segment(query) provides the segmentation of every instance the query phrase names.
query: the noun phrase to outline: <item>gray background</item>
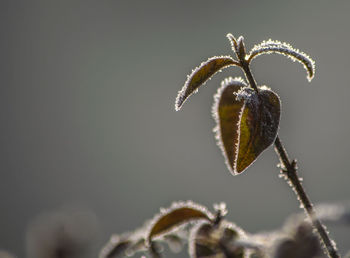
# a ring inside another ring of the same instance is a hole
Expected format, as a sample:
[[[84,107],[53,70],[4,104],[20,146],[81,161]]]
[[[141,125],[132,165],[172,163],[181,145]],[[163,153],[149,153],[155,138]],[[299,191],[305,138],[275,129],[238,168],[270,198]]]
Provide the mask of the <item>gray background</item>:
[[[250,232],[278,228],[290,213],[301,211],[293,193],[283,180],[278,178],[277,157],[271,147],[242,175],[234,177],[229,174],[212,133],[214,122],[210,113],[214,94],[224,76],[243,76],[237,68],[229,69],[216,76],[184,105],[180,112],[174,112],[174,100],[191,70],[209,57],[232,53],[225,35],[230,32],[237,36],[244,34],[247,48],[268,38],[289,42],[309,54],[316,62],[316,76],[310,84],[301,65],[277,55],[263,56],[253,62],[253,71],[258,83],[270,86],[281,96],[283,109],[279,134],[291,157],[298,158],[300,171],[311,199],[318,203],[349,200],[349,132],[350,126],[349,105],[350,89],[349,85],[350,2],[325,0],[301,1],[232,1],[227,0],[207,1],[123,1],[119,0],[87,1],[54,1],[0,0],[0,7],[0,212],[0,249],[8,250],[21,257],[25,257],[25,234],[29,223],[40,213],[59,209],[67,205],[77,205],[92,210],[99,219],[100,231],[96,249],[91,256],[96,256],[98,247],[108,239],[110,234],[133,229],[174,200],[192,200],[211,206],[213,202],[226,201],[229,211],[228,218]],[[349,229],[331,226],[331,231],[343,254],[350,246]]]

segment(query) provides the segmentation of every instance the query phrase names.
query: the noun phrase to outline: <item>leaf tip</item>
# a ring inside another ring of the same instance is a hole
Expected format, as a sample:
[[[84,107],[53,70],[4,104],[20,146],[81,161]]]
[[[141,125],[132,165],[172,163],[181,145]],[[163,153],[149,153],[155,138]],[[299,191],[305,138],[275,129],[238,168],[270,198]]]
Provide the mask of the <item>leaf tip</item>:
[[[307,69],[307,78],[308,82],[311,82],[315,75],[315,61],[310,58],[308,59],[310,59],[310,63],[308,63],[306,67]]]
[[[179,111],[181,108],[184,101],[183,92],[182,90],[180,91],[179,91],[175,101],[175,111]]]
[[[235,52],[235,51],[237,48],[237,41],[235,37],[232,35],[234,34],[228,33],[226,36],[230,42],[231,47],[234,52]]]

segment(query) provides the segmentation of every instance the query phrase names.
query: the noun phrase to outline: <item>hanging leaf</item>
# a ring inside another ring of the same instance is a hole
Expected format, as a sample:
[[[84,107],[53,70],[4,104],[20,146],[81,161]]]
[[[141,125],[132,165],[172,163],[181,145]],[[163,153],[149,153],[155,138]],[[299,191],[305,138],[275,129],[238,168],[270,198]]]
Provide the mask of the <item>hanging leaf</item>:
[[[235,65],[239,65],[238,62],[233,59],[229,56],[221,56],[217,57],[213,57],[202,63],[200,66],[193,70],[190,76],[188,76],[187,80],[184,85],[181,91],[180,90],[176,99],[175,106],[176,111],[178,111],[189,96],[197,91],[200,86],[204,84],[208,80],[216,73],[222,69],[226,67]]]
[[[229,77],[222,81],[221,86],[218,90],[217,94],[214,95],[214,104],[212,109],[212,113],[217,125],[214,129],[216,136],[218,144],[224,154],[226,159],[226,163],[229,168],[234,168],[234,165],[236,153],[236,144],[238,141],[238,137],[239,135],[238,130],[239,126],[238,125],[240,117],[244,104],[244,100],[237,100],[235,94],[243,88],[247,86],[242,78],[233,78]]]
[[[226,257],[235,258],[241,258],[245,257],[245,250],[240,245],[236,245],[235,241],[239,239],[244,239],[245,235],[243,231],[239,228],[233,224],[223,221],[219,226],[215,226],[212,224],[206,222],[202,222],[192,229],[189,242],[189,253],[192,258],[228,258]]]
[[[266,87],[259,87],[259,95],[251,88],[245,86],[241,79],[226,79],[222,84],[216,95],[213,110],[214,117],[217,123],[216,132],[216,136],[219,146],[222,150],[226,160],[226,163],[230,171],[235,175],[244,171],[248,166],[252,164],[261,153],[263,151],[273,143],[277,135],[280,116],[280,102],[279,98],[276,94]]]
[[[179,202],[175,203],[168,209],[161,210],[160,214],[155,216],[151,223],[151,226],[147,238],[149,244],[152,239],[161,236],[172,231],[185,224],[190,222],[205,219],[203,220],[212,221],[214,217],[205,207],[194,203],[189,201],[187,202]]]
[[[313,78],[315,73],[315,62],[306,54],[292,47],[290,44],[277,41],[268,40],[261,43],[255,46],[250,52],[248,59],[249,64],[255,57],[264,54],[268,54],[275,53],[287,56],[292,59],[291,60],[300,62],[306,70],[308,75],[307,77],[310,82]]]

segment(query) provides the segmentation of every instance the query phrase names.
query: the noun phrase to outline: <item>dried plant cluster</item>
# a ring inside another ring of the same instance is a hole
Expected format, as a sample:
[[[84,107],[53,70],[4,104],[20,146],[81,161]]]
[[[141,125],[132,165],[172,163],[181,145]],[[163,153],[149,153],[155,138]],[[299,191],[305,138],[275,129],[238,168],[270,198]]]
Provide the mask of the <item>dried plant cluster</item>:
[[[247,232],[235,224],[225,219],[227,212],[226,205],[222,203],[214,205],[214,212],[199,204],[190,201],[173,203],[169,208],[161,208],[160,213],[155,215],[153,219],[146,221],[144,225],[136,230],[119,235],[113,235],[109,241],[100,252],[99,258],[135,257],[138,253],[145,255],[148,253],[151,257],[161,257],[165,245],[171,252],[179,253],[186,244],[189,257],[198,258],[249,258],[266,258],[270,257],[279,258],[323,258],[327,257],[310,221],[306,220],[304,214],[292,214],[280,229],[253,234]],[[317,207],[319,216],[328,224],[350,225],[350,209],[342,204],[322,205]]]

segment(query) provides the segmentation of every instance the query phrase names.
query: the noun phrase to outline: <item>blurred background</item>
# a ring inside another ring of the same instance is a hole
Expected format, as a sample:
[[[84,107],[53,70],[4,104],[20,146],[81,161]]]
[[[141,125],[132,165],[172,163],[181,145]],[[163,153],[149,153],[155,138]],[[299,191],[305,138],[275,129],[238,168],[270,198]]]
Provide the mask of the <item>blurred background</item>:
[[[222,79],[228,76],[244,76],[237,68],[230,68],[217,75],[184,105],[180,113],[174,110],[175,97],[192,69],[211,56],[232,54],[226,35],[229,31],[236,36],[243,35],[248,49],[257,43],[270,38],[290,43],[310,55],[316,62],[316,76],[310,84],[302,66],[278,55],[261,56],[254,61],[252,68],[259,85],[269,85],[282,98],[282,115],[279,134],[291,157],[298,159],[300,175],[304,178],[304,185],[314,203],[346,201],[350,199],[348,155],[350,123],[349,48],[350,2],[322,0],[298,1],[152,1],[115,0],[93,1],[1,0],[0,5],[0,202],[0,249],[9,251],[19,257],[24,257],[30,241],[33,220],[43,213],[79,206],[88,212],[99,228],[89,257],[96,257],[99,250],[112,234],[132,230],[175,200],[192,200],[211,207],[214,202],[226,201],[229,212],[228,218],[249,232],[271,230],[281,226],[288,214],[301,211],[294,194],[284,181],[278,177],[277,156],[271,147],[244,173],[235,177],[230,175],[213,135],[214,121],[211,116],[213,97]],[[343,255],[350,247],[349,228],[329,227],[330,231]]]

